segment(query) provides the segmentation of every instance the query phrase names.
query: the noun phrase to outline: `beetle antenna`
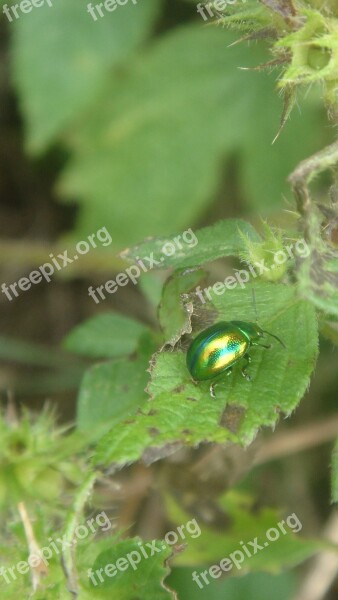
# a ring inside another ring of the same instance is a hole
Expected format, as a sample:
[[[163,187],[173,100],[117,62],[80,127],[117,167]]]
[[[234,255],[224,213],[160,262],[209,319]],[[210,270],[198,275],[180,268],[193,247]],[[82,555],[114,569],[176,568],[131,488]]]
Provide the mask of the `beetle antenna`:
[[[252,293],[254,309],[255,313],[256,323],[258,323],[257,305],[256,301],[256,297],[255,288],[253,284],[252,287]],[[286,346],[282,340],[277,336],[267,331],[264,331],[263,329],[263,333],[267,334],[274,338],[286,349]]]
[[[286,349],[286,346],[282,340],[277,336],[267,331],[264,331],[263,329],[263,333],[267,334],[274,338]]]

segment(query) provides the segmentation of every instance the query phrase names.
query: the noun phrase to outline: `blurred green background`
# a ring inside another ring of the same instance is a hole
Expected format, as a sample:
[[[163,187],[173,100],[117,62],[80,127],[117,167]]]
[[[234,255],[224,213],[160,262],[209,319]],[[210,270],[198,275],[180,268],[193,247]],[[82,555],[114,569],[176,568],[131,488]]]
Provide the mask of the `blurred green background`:
[[[270,57],[266,42],[231,44],[239,37],[221,27],[205,23],[196,10],[196,2],[180,0],[139,0],[135,6],[132,1],[93,20],[83,0],[55,0],[53,7],[43,6],[10,21],[3,13],[0,22],[0,99],[1,103],[0,178],[0,282],[12,283],[47,261],[50,253],[69,247],[106,226],[113,243],[90,254],[49,283],[41,283],[12,302],[0,294],[0,383],[4,402],[10,388],[18,401],[40,410],[47,396],[55,403],[61,421],[73,420],[77,388],[86,364],[58,350],[60,342],[74,326],[90,316],[112,309],[151,324],[157,320],[151,299],[156,297],[164,276],[149,274],[138,287],[129,285],[98,306],[88,297],[88,285],[96,286],[113,277],[123,264],[117,253],[148,236],[170,234],[211,224],[221,218],[243,217],[257,225],[262,217],[283,228],[295,227],[293,201],[286,179],[298,162],[335,139],[321,102],[319,88],[311,89],[296,108],[277,142],[271,145],[278,129],[283,102],[276,89],[279,69],[264,71],[242,70],[268,61]],[[317,535],[329,514],[329,481],[330,443],[255,471],[246,482],[246,487],[271,504],[291,506],[302,515],[305,532]],[[203,592],[198,591],[187,568],[177,567],[170,578],[181,598],[245,600],[290,599],[297,585],[294,572],[275,576],[259,574],[213,583]],[[294,427],[326,417],[335,409],[337,394],[337,352],[325,341],[312,388],[291,423]],[[224,264],[211,265],[211,276],[222,277]],[[337,586],[326,599],[337,598]],[[280,423],[281,430],[288,429],[290,423]]]

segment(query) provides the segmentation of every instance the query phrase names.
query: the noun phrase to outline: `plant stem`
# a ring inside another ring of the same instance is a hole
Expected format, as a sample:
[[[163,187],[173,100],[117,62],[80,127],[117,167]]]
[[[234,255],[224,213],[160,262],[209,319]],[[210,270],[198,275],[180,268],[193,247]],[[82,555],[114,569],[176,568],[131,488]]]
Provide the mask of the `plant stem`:
[[[75,245],[65,244],[65,246],[42,243],[33,243],[26,241],[21,242],[1,239],[0,242],[0,267],[3,266],[9,269],[19,269],[26,270],[32,268],[36,269],[40,266],[51,261],[50,253],[55,256],[62,268],[63,262],[63,258],[57,258],[59,254],[63,254],[67,251],[70,259],[76,254]],[[100,272],[103,273],[110,273],[121,269],[125,263],[113,252],[108,249],[98,248],[90,248],[87,254],[82,254],[76,262],[70,263],[65,266],[61,273],[66,273],[72,276],[87,275]],[[55,275],[58,272],[55,266]]]
[[[62,553],[62,564],[68,583],[69,591],[76,599],[79,593],[78,584],[78,578],[75,561],[75,548],[74,544],[75,536],[75,530],[82,514],[86,503],[95,483],[97,476],[97,472],[91,472],[86,478],[80,488],[75,498],[75,500],[66,522],[65,534],[63,539],[65,539],[64,549]]]

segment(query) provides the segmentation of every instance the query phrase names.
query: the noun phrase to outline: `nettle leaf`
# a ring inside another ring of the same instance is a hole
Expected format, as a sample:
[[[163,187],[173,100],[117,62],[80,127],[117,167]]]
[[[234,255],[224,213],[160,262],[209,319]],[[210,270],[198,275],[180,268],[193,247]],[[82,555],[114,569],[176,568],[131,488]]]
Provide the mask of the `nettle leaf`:
[[[149,379],[148,367],[150,358],[154,348],[154,343],[150,335],[146,334],[140,339],[140,346],[136,358],[115,360],[95,365],[86,372],[80,388],[77,407],[77,424],[79,429],[89,431],[96,428],[99,434],[116,423],[129,416],[134,414],[136,410],[142,406],[147,397],[144,391]]]
[[[82,572],[81,580],[83,593],[88,593],[88,598],[109,598],[116,597],[120,600],[135,600],[139,598],[146,600],[177,600],[176,593],[168,589],[164,582],[169,573],[167,562],[172,553],[170,547],[161,541],[156,541],[155,545],[158,550],[152,557],[150,548],[139,538],[131,538],[116,543],[99,554],[91,565],[93,578],[85,580]],[[144,548],[147,558],[141,554],[140,545]],[[95,571],[101,569],[102,582]],[[139,555],[141,560],[136,562]]]
[[[194,446],[205,441],[222,443],[228,440],[245,445],[252,441],[261,426],[275,426],[281,412],[288,415],[295,409],[307,388],[316,360],[318,348],[317,322],[314,309],[311,304],[296,297],[294,290],[286,285],[263,284],[256,287],[256,300],[260,326],[283,339],[286,349],[276,342],[271,350],[256,348],[251,350],[252,362],[250,366],[251,382],[246,381],[241,375],[239,364],[232,374],[216,387],[216,399],[210,398],[208,382],[193,384],[185,364],[185,354],[181,351],[167,353],[163,352],[154,357],[152,375],[148,390],[153,397],[143,405],[141,414],[127,422],[120,423],[100,441],[94,459],[95,464],[115,464],[120,465],[143,458],[149,463],[183,444]],[[253,320],[252,289],[248,286],[244,289],[228,290],[223,296],[215,297],[212,304],[218,315],[217,320]]]
[[[12,49],[14,78],[26,124],[27,145],[31,152],[40,152],[53,142],[67,126],[97,98],[113,66],[128,58],[135,49],[147,36],[159,12],[161,0],[138,0],[137,5],[130,0],[123,6],[118,6],[114,12],[105,11],[105,16],[94,21],[87,11],[87,4],[79,0],[59,0],[50,7],[46,5],[38,8],[13,23],[14,36]]]
[[[203,524],[202,535],[188,541],[184,554],[175,556],[173,564],[188,566],[220,563],[221,558],[228,558],[231,553],[238,552],[234,555],[238,560],[238,569],[235,561],[229,574],[233,576],[241,574],[263,570],[270,573],[279,573],[283,569],[294,567],[320,551],[330,549],[338,552],[338,546],[323,540],[302,538],[300,533],[303,526],[299,517],[294,513],[283,516],[276,509],[265,507],[258,512],[254,505],[254,500],[248,496],[233,490],[218,499],[219,508],[227,515],[228,526],[224,529],[209,528]],[[187,516],[184,510],[171,498],[167,498],[166,503],[170,518],[175,522],[185,522]],[[275,542],[269,539],[266,534],[272,528],[277,530]],[[243,542],[251,556],[247,556],[239,542]],[[249,543],[256,539],[261,548],[254,547]],[[283,521],[282,530],[278,525]]]
[[[65,339],[63,344],[66,349],[79,355],[97,358],[112,358],[129,355],[136,350],[140,336],[146,332],[147,328],[141,323],[123,315],[111,313],[104,313],[98,315],[75,327]]]
[[[262,239],[252,225],[240,219],[225,219],[218,222],[214,225],[202,228],[194,232],[190,229],[177,236],[148,238],[140,244],[125,250],[119,255],[133,264],[139,256],[153,256],[157,263],[155,268],[164,269],[172,267],[177,268],[187,268],[206,263],[227,256],[238,256],[246,249],[245,238],[258,243]],[[165,255],[170,252],[171,256]]]
[[[77,424],[79,431],[94,431],[94,437],[99,436],[114,424],[134,414],[147,398],[145,391],[149,378],[148,370],[150,358],[155,349],[155,334],[138,321],[116,314],[109,313],[96,316],[74,329],[65,340],[64,344],[70,350],[86,356],[98,358],[116,358],[113,361],[98,363],[87,370],[81,383],[77,405]],[[133,353],[136,355],[125,357]]]
[[[104,222],[113,232],[115,246],[134,243],[155,231],[160,235],[180,230],[203,215],[220,187],[224,172],[221,166],[229,155],[237,154],[239,162],[239,179],[245,187],[245,197],[248,204],[264,209],[280,203],[283,194],[289,193],[285,178],[296,163],[320,146],[318,111],[312,108],[301,116],[294,114],[292,130],[287,128],[277,144],[271,147],[280,120],[281,104],[274,91],[274,80],[266,74],[239,70],[241,66],[254,66],[267,60],[263,47],[239,45],[227,47],[235,39],[221,28],[194,26],[181,27],[163,36],[141,55],[124,75],[111,81],[98,102],[101,110],[92,110],[68,140],[73,154],[60,180],[58,188],[64,199],[78,199],[82,206],[76,232],[78,237]],[[231,200],[225,192],[224,202]]]
[[[140,289],[145,298],[152,308],[153,309],[157,308],[160,302],[162,296],[163,282],[163,276],[155,272],[149,272],[140,276],[139,283]]]

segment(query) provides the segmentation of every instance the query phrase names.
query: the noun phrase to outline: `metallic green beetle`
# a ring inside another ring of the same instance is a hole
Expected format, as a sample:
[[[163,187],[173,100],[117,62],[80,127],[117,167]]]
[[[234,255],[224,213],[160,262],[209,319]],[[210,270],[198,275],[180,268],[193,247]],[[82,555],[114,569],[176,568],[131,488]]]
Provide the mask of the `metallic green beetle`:
[[[261,329],[257,324],[243,321],[223,321],[215,324],[199,333],[196,338],[192,341],[188,349],[186,359],[187,366],[192,378],[196,381],[201,381],[213,379],[224,373],[228,375],[231,373],[233,365],[242,359],[245,359],[247,364],[242,368],[242,374],[248,381],[252,380],[246,371],[246,366],[252,361],[248,353],[251,346],[259,346],[270,349],[271,345],[266,345],[258,343],[265,334],[268,334],[276,339],[285,347],[284,343],[275,335]],[[210,388],[211,397],[215,397],[214,390],[215,383],[211,383]]]

